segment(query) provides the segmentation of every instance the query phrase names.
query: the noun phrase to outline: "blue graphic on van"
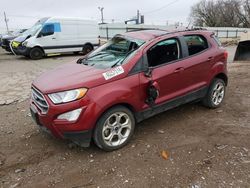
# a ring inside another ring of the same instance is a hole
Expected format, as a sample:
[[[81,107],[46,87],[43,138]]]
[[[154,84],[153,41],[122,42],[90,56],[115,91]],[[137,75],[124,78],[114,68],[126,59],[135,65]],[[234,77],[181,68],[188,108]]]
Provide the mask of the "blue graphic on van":
[[[54,31],[57,32],[61,32],[61,28],[60,23],[54,23]]]
[[[43,24],[43,29],[41,29],[45,32],[48,32],[48,30],[52,32],[61,32],[61,27],[59,22],[55,23],[47,23]]]

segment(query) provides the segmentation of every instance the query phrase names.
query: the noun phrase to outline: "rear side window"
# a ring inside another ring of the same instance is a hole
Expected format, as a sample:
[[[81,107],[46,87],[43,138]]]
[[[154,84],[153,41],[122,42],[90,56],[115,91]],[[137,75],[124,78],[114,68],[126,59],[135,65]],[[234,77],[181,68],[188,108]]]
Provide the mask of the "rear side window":
[[[153,67],[158,66],[162,64],[168,63],[179,59],[180,57],[180,46],[178,41],[176,40],[178,39],[168,39],[158,43],[148,50],[147,55],[148,59],[148,63],[150,67]]]
[[[211,37],[214,39],[217,44],[217,45],[221,47],[222,45],[220,41],[217,36],[213,34]]]
[[[188,47],[189,54],[190,56],[201,52],[207,49],[208,47],[208,43],[206,39],[201,35],[187,35],[189,36],[184,36],[186,42]]]

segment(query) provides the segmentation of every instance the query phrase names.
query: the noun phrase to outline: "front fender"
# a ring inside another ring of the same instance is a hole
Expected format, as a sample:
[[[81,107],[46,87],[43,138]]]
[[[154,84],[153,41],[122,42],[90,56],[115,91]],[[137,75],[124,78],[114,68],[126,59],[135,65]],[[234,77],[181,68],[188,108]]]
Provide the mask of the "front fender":
[[[141,94],[140,89],[139,78],[138,74],[130,76],[107,84],[106,84],[90,89],[88,93],[88,97],[98,106],[100,110],[97,114],[98,118],[97,119],[106,111],[112,107],[116,105],[123,104],[130,106],[133,110],[137,111],[140,109],[141,103],[140,96]]]

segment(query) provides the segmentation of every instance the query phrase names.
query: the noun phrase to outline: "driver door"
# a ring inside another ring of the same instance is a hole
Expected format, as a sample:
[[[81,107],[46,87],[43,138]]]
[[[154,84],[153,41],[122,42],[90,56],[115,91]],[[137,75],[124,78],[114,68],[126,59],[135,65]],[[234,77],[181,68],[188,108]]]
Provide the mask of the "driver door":
[[[57,44],[57,40],[55,29],[55,25],[52,23],[47,23],[49,24],[45,24],[40,32],[37,37],[37,42],[44,50],[46,54],[51,53],[56,53],[57,51],[57,47],[56,49]]]
[[[186,88],[186,84],[189,78],[185,76],[185,60],[181,60],[183,56],[181,52],[183,51],[178,38],[169,38],[158,42],[152,46],[148,49],[147,49],[145,53],[149,68],[151,70],[149,75],[141,74],[141,80],[143,84],[142,85],[144,91],[151,87],[155,88],[157,91],[153,100],[154,105],[159,105],[168,101],[184,94],[184,88]]]

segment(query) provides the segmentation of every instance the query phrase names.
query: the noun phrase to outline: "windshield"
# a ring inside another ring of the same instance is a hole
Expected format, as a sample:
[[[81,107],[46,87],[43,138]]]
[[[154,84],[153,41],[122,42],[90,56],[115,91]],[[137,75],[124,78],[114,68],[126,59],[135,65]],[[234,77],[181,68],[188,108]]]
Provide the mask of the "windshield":
[[[121,36],[116,36],[105,44],[90,54],[84,59],[83,59],[81,63],[85,65],[91,66],[102,69],[115,67],[123,64],[126,58],[133,54],[141,45],[145,43],[145,41],[129,38],[125,38]]]
[[[33,36],[41,29],[42,25],[43,24],[38,24],[36,25],[35,25],[30,28],[24,32],[23,31],[23,35],[29,36]]]
[[[17,30],[11,33],[13,34],[11,35],[15,36],[21,34],[23,30]]]

